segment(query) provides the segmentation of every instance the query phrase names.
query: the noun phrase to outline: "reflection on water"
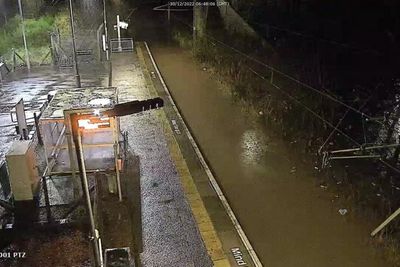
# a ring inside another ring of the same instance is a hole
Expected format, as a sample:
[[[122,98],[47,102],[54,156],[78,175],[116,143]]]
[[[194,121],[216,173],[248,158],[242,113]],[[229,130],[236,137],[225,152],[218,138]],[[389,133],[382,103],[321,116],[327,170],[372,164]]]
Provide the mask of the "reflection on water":
[[[218,84],[215,79],[194,63],[191,55],[177,48],[152,45],[152,50],[166,82],[183,114],[197,139],[215,173],[218,180],[248,236],[265,265],[277,267],[305,266],[310,267],[335,267],[339,266],[354,267],[379,267],[389,266],[377,256],[372,248],[367,245],[370,230],[374,226],[368,221],[359,222],[349,219],[349,215],[342,216],[338,212],[341,206],[337,207],[332,204],[325,192],[316,187],[309,171],[299,164],[300,160],[286,144],[261,125],[251,122],[246,114],[231,100],[219,93]]]
[[[195,62],[189,52],[172,46],[162,33],[166,28],[163,20],[158,21],[153,11],[147,12],[135,12],[136,40],[145,40],[149,42],[156,61],[166,82],[175,100],[209,162],[223,190],[245,231],[265,266],[282,267],[336,267],[340,266],[351,267],[377,267],[390,266],[380,258],[368,244],[370,231],[376,222],[355,220],[350,213],[343,216],[337,211],[345,207],[333,204],[326,192],[315,186],[311,172],[301,164],[301,155],[296,155],[291,147],[272,133],[269,129],[251,121],[232,99],[221,93],[219,84],[215,75],[211,75]]]
[[[245,164],[252,164],[259,163],[267,151],[268,147],[267,137],[261,131],[254,129],[247,129],[243,134],[241,140],[241,162]]]

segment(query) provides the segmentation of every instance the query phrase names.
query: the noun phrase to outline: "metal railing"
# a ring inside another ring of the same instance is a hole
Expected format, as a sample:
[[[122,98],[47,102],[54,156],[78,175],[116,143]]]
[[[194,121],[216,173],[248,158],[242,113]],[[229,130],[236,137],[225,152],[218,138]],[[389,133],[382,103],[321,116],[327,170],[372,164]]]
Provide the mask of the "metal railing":
[[[129,52],[133,52],[134,47],[133,44],[133,39],[131,38],[123,38],[119,39],[110,39],[111,51],[112,53]]]
[[[3,80],[5,76],[9,71],[10,73],[10,71],[6,63],[2,61],[2,59],[0,56],[0,87],[3,83]]]
[[[2,73],[3,80],[8,72],[13,72],[20,68],[23,68],[27,66],[27,64],[24,51],[18,53],[17,49],[12,48],[5,53],[0,56],[0,70]],[[43,50],[41,49],[30,52],[30,61],[31,65],[38,65],[36,66],[48,65],[52,63],[52,57],[51,59],[52,52],[50,48]]]

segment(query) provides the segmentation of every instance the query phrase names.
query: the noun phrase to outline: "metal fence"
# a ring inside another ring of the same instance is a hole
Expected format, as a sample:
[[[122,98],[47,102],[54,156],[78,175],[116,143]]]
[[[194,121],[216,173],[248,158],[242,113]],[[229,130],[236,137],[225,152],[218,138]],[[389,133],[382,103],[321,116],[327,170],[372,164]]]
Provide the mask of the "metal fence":
[[[97,59],[101,59],[102,51],[102,36],[101,34],[104,28],[102,23],[95,28],[91,29],[77,29],[75,34],[76,42],[76,53],[79,62],[92,62]],[[51,39],[52,55],[54,64],[61,68],[73,68],[74,60],[72,46],[72,40],[70,36],[62,36],[59,31],[55,31],[51,33]]]
[[[4,63],[0,57],[0,85],[2,85],[3,81],[4,78],[7,73],[11,71],[10,70],[5,62]]]
[[[131,38],[122,38],[118,39],[112,39],[110,40],[111,50],[112,53],[131,52],[133,52],[133,47],[134,49],[133,43],[133,39]]]
[[[2,74],[2,79],[8,72],[17,70],[19,68],[28,66],[27,65],[25,54],[26,53],[19,50],[14,49],[10,49],[7,53],[0,55],[0,70]],[[30,51],[29,55],[30,59],[30,65],[40,66],[44,65],[48,65],[52,63],[52,53],[50,48],[44,47],[41,49],[37,49],[33,51]]]

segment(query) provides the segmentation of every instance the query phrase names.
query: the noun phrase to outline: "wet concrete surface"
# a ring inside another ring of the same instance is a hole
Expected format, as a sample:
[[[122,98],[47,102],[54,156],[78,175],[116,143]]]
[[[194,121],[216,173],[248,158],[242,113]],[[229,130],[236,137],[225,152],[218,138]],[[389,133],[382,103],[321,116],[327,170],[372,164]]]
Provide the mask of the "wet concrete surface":
[[[35,111],[39,114],[39,109],[47,99],[49,93],[54,94],[57,90],[62,89],[75,88],[74,74],[72,69],[59,69],[48,66],[34,67],[30,72],[24,70],[20,70],[14,73],[7,75],[3,84],[0,88],[0,95],[1,99],[0,108],[0,162],[2,162],[12,140],[18,139],[15,129],[14,124],[11,120],[10,111],[22,97],[26,105],[26,116],[29,124],[33,125],[32,117]],[[102,64],[96,63],[87,64],[83,63],[81,65],[82,86],[103,86],[108,84],[108,73],[106,69]]]
[[[9,74],[0,90],[2,100],[0,106],[2,107],[0,115],[0,165],[5,161],[5,155],[14,140],[21,138],[17,135],[14,124],[11,120],[10,112],[14,105],[22,98],[26,104],[26,116],[28,121],[28,125],[33,125],[32,117],[34,112],[40,115],[39,109],[47,99],[48,94],[54,95],[59,89],[66,89],[75,88],[75,81],[72,69],[60,69],[49,66],[35,67],[29,72],[22,70]],[[65,208],[59,205],[69,204],[73,199],[73,183],[69,177],[57,177],[46,180],[49,196],[50,204],[55,205],[52,209],[53,218],[62,219],[62,214],[65,214]],[[100,63],[93,63],[91,64],[81,64],[81,68],[82,86],[103,86],[108,84],[108,72],[105,66]],[[36,151],[39,168],[39,175],[41,175],[45,167],[45,159],[43,149],[37,149]],[[46,216],[44,209],[45,204],[43,191],[40,195],[40,213],[39,220],[46,221]],[[69,187],[72,190],[64,190]],[[2,191],[1,185],[0,190]]]
[[[341,216],[338,212],[339,207],[333,203],[325,191],[315,185],[312,174],[288,145],[271,131],[253,120],[231,97],[222,87],[217,78],[197,65],[189,53],[179,48],[153,42],[151,47],[158,65],[177,103],[217,177],[234,211],[263,263],[268,266],[389,266],[381,257],[379,253],[368,244],[370,231],[376,222],[363,221],[352,215]]]
[[[32,116],[33,112],[39,111],[39,107],[46,101],[48,93],[52,94],[61,89],[70,89],[76,87],[72,69],[59,69],[48,66],[35,68],[29,73],[22,70],[8,75],[6,81],[0,89],[2,110],[0,129],[0,141],[1,161],[4,161],[4,154],[8,149],[14,139],[18,139],[15,132],[14,126],[6,126],[11,123],[9,111],[21,97],[27,104],[27,117]],[[75,230],[70,233],[65,234],[65,228],[59,227],[56,231],[52,228],[33,230],[29,234],[21,233],[23,237],[15,235],[7,245],[11,250],[28,252],[26,260],[15,259],[12,265],[4,265],[0,261],[0,266],[47,266],[46,261],[53,266],[91,266],[89,258],[90,254],[86,231]],[[73,184],[70,176],[53,176],[46,180],[52,218],[57,221],[61,219],[70,218],[72,222],[81,221],[84,208],[80,207],[71,211],[69,204],[74,200],[73,189]],[[93,64],[80,64],[82,86],[104,86],[108,84],[108,70],[103,64],[91,62]],[[47,216],[43,191],[40,195],[37,221],[47,222]],[[39,148],[36,152],[40,163],[44,162],[44,150]],[[89,175],[89,186],[93,187],[94,179],[93,175]],[[74,224],[73,229],[77,229]],[[43,165],[40,173],[43,171]]]
[[[132,115],[121,118],[121,130],[129,132],[129,145],[132,150],[140,159],[140,171],[142,238],[142,249],[140,256],[142,266],[180,266],[184,267],[195,266],[203,267],[213,266],[201,238],[189,206],[187,202],[176,170],[168,148],[159,114],[160,111],[155,110],[138,115]],[[148,88],[137,58],[134,53],[113,55],[113,86],[118,86],[120,103],[132,100],[141,100],[153,97]]]
[[[361,221],[350,216],[338,215],[338,209],[314,183],[311,175],[284,142],[256,123],[236,104],[226,92],[221,91],[217,79],[196,65],[190,55],[181,49],[152,42],[151,46],[162,73],[180,108],[204,152],[234,210],[261,259],[266,266],[364,266],[371,267],[388,266],[368,244],[368,235],[373,226],[371,222]],[[130,145],[142,161],[140,168],[142,176],[143,231],[144,239],[142,258],[144,266],[211,266],[206,256],[188,206],[184,198],[172,161],[169,157],[162,130],[155,112],[122,119],[122,128],[130,131]],[[9,81],[0,89],[4,102],[15,104],[22,95],[26,101],[37,103],[44,100],[47,93],[56,89],[73,87],[74,82],[71,70],[61,74],[57,71],[40,69],[32,76],[22,73],[17,82]],[[138,65],[123,59],[118,70],[120,78],[114,76],[121,93],[120,101],[146,98],[150,96],[144,85],[143,76]],[[10,127],[0,127],[1,145],[2,158],[13,136]],[[91,79],[83,77],[83,85],[104,85],[105,78],[87,68],[82,69],[94,74]],[[9,124],[8,113],[0,114],[1,125]]]

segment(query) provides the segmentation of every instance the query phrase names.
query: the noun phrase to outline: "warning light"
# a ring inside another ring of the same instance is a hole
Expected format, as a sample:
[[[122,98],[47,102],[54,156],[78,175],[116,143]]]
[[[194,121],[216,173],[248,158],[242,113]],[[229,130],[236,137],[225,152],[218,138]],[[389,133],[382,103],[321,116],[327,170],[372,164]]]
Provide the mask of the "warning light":
[[[110,119],[107,117],[101,117],[103,118],[95,117],[89,117],[91,118],[80,119],[78,120],[78,124],[79,128],[82,128],[86,130],[102,128],[108,128],[111,126],[110,123]]]

